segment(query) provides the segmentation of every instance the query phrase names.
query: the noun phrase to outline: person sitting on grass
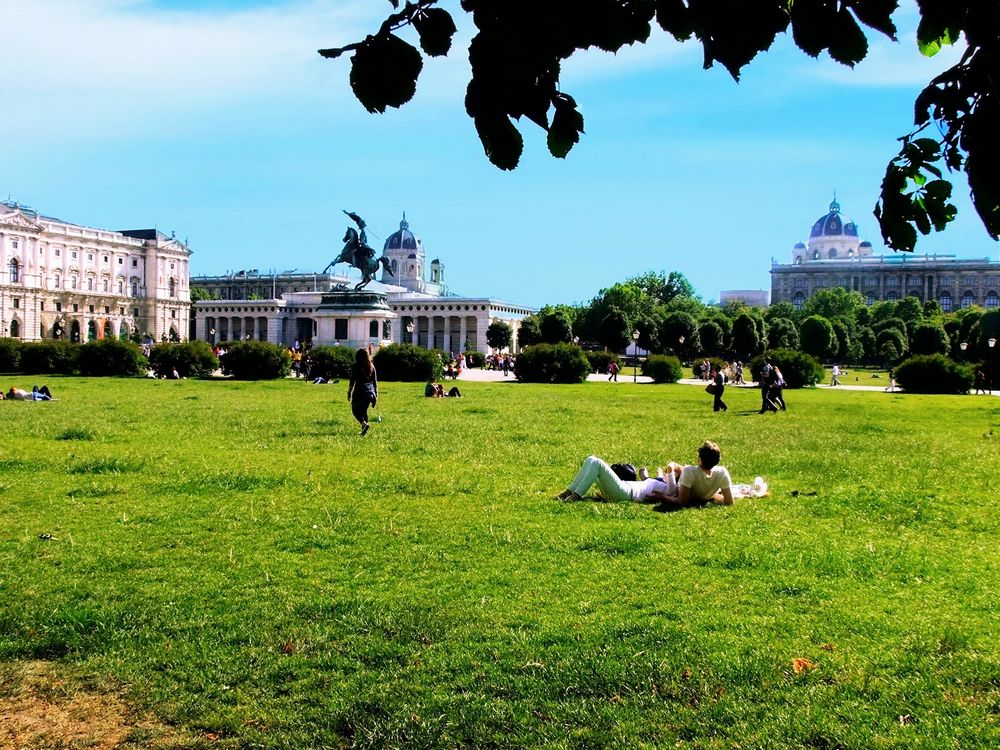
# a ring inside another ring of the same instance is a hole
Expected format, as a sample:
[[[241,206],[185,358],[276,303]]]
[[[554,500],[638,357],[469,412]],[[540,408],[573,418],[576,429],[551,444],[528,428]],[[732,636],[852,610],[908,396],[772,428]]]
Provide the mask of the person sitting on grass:
[[[440,398],[446,396],[443,387],[440,383],[436,383],[430,380],[425,387],[425,397]]]
[[[664,502],[665,509],[703,506],[713,502],[724,505],[732,505],[734,497],[746,498],[753,497],[763,497],[769,495],[767,483],[759,476],[755,478],[753,484],[732,484],[728,470],[719,464],[721,457],[721,451],[716,443],[706,440],[698,449],[699,464],[684,466],[680,473],[676,499],[666,498]]]
[[[608,463],[593,455],[585,460],[568,488],[556,497],[561,500],[580,500],[596,483],[604,499],[612,501],[659,502],[678,496],[677,475],[673,470],[674,464],[670,464],[671,469],[657,478],[650,478],[647,472],[642,480],[634,481],[624,481],[613,471]]]

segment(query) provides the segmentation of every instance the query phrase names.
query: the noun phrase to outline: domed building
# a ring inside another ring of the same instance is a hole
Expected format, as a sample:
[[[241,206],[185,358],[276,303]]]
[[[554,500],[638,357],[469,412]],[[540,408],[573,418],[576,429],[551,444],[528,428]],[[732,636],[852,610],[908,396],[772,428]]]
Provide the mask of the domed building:
[[[856,223],[842,216],[840,205],[834,197],[827,213],[813,223],[807,243],[799,242],[793,246],[791,264],[772,263],[771,303],[789,302],[801,310],[807,299],[821,289],[837,287],[860,292],[869,306],[878,301],[894,301],[906,296],[917,296],[921,301],[936,300],[945,312],[978,304],[990,309],[1000,307],[1000,263],[988,259],[960,259],[953,255],[919,255],[888,250],[875,256],[871,241],[859,241],[859,229]]]
[[[831,260],[870,256],[872,252],[872,246],[869,242],[860,243],[858,237],[858,228],[856,223],[842,216],[840,205],[835,198],[829,205],[829,212],[818,219],[812,226],[808,244],[800,242],[794,246],[792,263],[797,264],[813,260]]]
[[[430,264],[430,280],[425,279],[425,254],[421,240],[411,232],[404,212],[399,229],[388,237],[384,244],[383,253],[390,260],[391,275],[383,269],[379,281],[387,285],[398,286],[410,291],[438,295],[445,295],[449,292],[444,282],[444,265],[436,258]]]

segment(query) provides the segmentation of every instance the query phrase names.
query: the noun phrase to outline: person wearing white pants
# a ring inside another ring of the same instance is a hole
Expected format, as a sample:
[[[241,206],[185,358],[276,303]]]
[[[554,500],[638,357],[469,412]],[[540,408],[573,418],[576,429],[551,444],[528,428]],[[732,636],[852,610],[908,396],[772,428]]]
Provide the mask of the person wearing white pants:
[[[614,473],[607,462],[593,455],[585,459],[576,476],[565,491],[558,496],[559,499],[581,499],[593,485],[597,484],[603,497],[610,501],[631,501],[644,502],[677,497],[678,490],[674,471],[669,471],[662,477],[631,482],[623,480]]]

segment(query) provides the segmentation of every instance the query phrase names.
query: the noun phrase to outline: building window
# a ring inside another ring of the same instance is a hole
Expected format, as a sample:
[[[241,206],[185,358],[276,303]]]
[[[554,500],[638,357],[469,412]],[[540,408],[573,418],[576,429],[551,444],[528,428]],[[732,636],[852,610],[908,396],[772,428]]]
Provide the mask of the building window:
[[[45,309],[45,303],[46,302],[42,301],[39,303],[40,307],[40,311],[44,311]]]
[[[13,249],[17,249],[19,247],[19,243],[18,239],[12,239],[11,242],[11,246]]]
[[[106,278],[104,281],[103,279],[103,291],[108,293],[109,289],[109,282]]]
[[[71,251],[71,259],[77,259],[78,254],[77,251],[73,250],[75,251]]]
[[[379,328],[378,321],[371,321],[369,328],[369,337],[374,338],[378,338],[379,334]]]
[[[834,248],[830,248],[828,252],[828,258],[831,259],[836,259],[837,257],[837,250]]]
[[[57,312],[61,312],[62,310],[62,303],[60,302],[56,302],[55,304],[55,308]]]
[[[18,298],[13,298],[12,301],[14,310],[15,309],[19,309],[20,305],[20,299]]]
[[[972,291],[967,291],[962,295],[961,302],[961,308],[967,308],[973,306],[975,303],[975,297]]]
[[[168,281],[168,295],[171,297],[176,297],[176,281],[172,276]]]
[[[872,292],[868,292],[866,296],[866,304],[869,306],[873,305],[876,301],[876,295]]]
[[[119,257],[117,260],[118,265],[123,265],[123,258]]]
[[[948,292],[941,292],[938,297],[938,301],[942,311],[947,313],[952,311],[952,295]]]
[[[9,279],[11,283],[15,283],[19,281],[19,273],[20,267],[17,259],[12,259],[9,264]]]
[[[891,291],[886,294],[886,301],[898,301],[899,297],[898,293],[894,291]]]
[[[20,323],[16,320],[12,320],[10,326],[10,338],[20,338]]]
[[[93,255],[92,253],[88,253],[87,255],[87,259],[88,261],[92,261],[93,259]]]
[[[796,292],[792,300],[793,307],[797,310],[802,310],[804,305],[805,295],[801,292]]]
[[[137,267],[137,259],[133,259],[132,262],[132,267],[135,268]]]
[[[104,257],[103,255],[103,261],[104,263],[108,263],[109,261],[109,257],[105,255]]]
[[[985,307],[989,309],[1000,307],[1000,295],[995,291],[990,291],[986,294],[985,301]]]
[[[898,277],[888,277],[885,281],[885,287],[896,287],[900,286],[900,281]]]
[[[134,281],[131,286],[131,296],[136,297],[138,296],[138,284]]]
[[[348,337],[348,319],[342,318],[337,318],[335,321],[335,340],[346,340]]]
[[[88,278],[87,281],[87,290],[89,291],[93,291],[94,287],[94,279],[92,278]]]
[[[119,281],[117,287],[117,291],[120,295],[124,293],[124,283],[123,281]]]
[[[110,308],[109,306],[105,306],[104,310],[105,314],[110,314]]]
[[[61,253],[61,252],[60,248],[55,248],[54,253],[55,257],[60,257]]]

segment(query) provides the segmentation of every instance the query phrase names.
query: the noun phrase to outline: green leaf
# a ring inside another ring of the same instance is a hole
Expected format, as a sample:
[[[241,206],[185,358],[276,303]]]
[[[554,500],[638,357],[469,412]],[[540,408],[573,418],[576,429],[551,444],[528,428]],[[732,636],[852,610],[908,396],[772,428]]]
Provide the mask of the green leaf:
[[[939,202],[943,202],[949,199],[952,193],[952,185],[949,181],[939,179],[929,182],[924,186],[924,190],[930,197]]]
[[[661,28],[679,41],[688,40],[695,31],[695,20],[694,15],[684,0],[656,0],[656,19]]]
[[[832,29],[832,36],[829,48],[829,53],[833,59],[843,64],[852,66],[863,59],[867,55],[868,47],[867,38],[849,11],[844,7],[835,16]]]
[[[501,169],[512,170],[517,167],[523,148],[523,139],[520,133],[508,117],[500,112],[489,115],[480,115],[475,118],[475,125],[486,154],[491,163]]]
[[[859,20],[866,25],[881,32],[896,42],[896,27],[891,17],[899,5],[898,0],[847,0],[846,4],[851,7]]]
[[[425,53],[431,56],[442,56],[448,53],[452,43],[452,39],[457,30],[451,15],[445,10],[437,8],[431,8],[422,11],[414,17],[413,24],[419,35],[421,47]]]
[[[550,153],[557,158],[564,158],[579,140],[580,135],[583,131],[584,121],[572,97],[560,93],[553,102],[555,111],[548,131],[547,142]]]
[[[409,101],[415,93],[417,80],[423,64],[420,54],[413,46],[391,34],[367,37],[352,58],[350,82],[354,94],[369,112],[383,113],[387,107],[399,107]]]

